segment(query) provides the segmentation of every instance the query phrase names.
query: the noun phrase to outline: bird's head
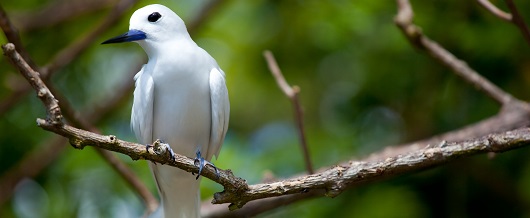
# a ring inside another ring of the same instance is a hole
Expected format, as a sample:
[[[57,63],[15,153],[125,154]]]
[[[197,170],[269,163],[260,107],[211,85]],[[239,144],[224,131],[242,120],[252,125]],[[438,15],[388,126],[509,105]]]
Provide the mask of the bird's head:
[[[165,6],[157,4],[153,4],[141,8],[134,12],[130,19],[129,31],[124,34],[118,36],[105,41],[101,44],[118,43],[136,41],[142,45],[144,43],[149,44],[160,43],[183,36],[189,36],[184,23],[181,18],[170,9]]]

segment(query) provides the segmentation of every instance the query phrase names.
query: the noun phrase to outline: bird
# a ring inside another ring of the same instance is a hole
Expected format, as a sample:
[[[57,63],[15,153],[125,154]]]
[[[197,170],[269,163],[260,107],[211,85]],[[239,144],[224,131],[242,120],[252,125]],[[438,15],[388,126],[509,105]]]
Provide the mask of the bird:
[[[228,128],[230,105],[226,83],[225,74],[213,57],[192,40],[183,21],[177,14],[167,7],[159,4],[153,4],[138,9],[131,15],[128,33],[105,40],[102,44],[129,42],[136,42],[141,46],[148,56],[148,61],[134,77],[135,83],[134,97],[131,116],[131,127],[137,139],[140,143],[148,145],[156,140],[161,140],[168,144],[173,152],[191,157],[202,154],[207,162],[214,156],[218,157],[222,145]],[[161,217],[200,217],[200,193],[199,180],[189,173],[174,167],[149,162],[150,167],[157,185],[161,203]]]

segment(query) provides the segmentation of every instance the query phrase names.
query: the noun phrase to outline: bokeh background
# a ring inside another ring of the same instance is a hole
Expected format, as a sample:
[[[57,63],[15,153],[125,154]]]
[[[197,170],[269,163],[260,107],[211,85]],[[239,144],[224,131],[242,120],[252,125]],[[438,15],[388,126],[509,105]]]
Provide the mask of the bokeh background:
[[[212,55],[226,72],[231,104],[230,127],[219,159],[213,162],[220,168],[229,169],[252,184],[260,182],[266,173],[281,178],[303,173],[304,165],[298,143],[291,104],[278,88],[261,53],[267,49],[274,53],[289,83],[300,86],[307,138],[315,168],[325,167],[353,158],[360,158],[387,146],[424,138],[482,120],[497,113],[500,106],[462,81],[445,68],[412,47],[392,21],[397,11],[395,1],[365,0],[296,1],[232,0],[223,2],[192,35],[195,41]],[[522,148],[489,158],[485,155],[459,160],[438,168],[390,179],[350,190],[333,199],[324,197],[295,203],[260,215],[268,217],[530,217],[530,149]],[[19,182],[10,200],[0,205],[0,217],[140,217],[145,209],[140,199],[91,147],[76,151],[65,143],[58,157],[36,177]],[[474,1],[412,1],[416,22],[426,34],[462,59],[484,76],[519,99],[530,100],[530,48],[514,25],[501,21],[482,8]],[[123,81],[132,81],[131,68],[146,60],[146,54],[134,43],[101,46],[99,42],[126,31],[130,15],[138,8],[151,3],[161,3],[170,7],[188,23],[208,1],[179,1],[140,1],[75,60],[54,74],[51,81],[82,116],[95,112],[89,110],[117,93]],[[35,126],[36,117],[45,117],[45,110],[33,92],[20,97],[20,102],[0,116],[0,178],[26,155],[55,135]],[[37,64],[44,65],[62,48],[89,31],[106,16],[115,0],[93,13],[79,15],[60,23],[30,30],[20,30],[24,45]],[[97,125],[105,134],[112,134],[129,141],[136,141],[129,127],[132,91],[130,98],[104,117]],[[6,0],[0,3],[16,25],[55,1],[30,0],[20,1]],[[0,61],[0,99],[5,99],[21,77],[4,56]],[[116,154],[137,173],[154,193],[155,189],[146,161],[132,161],[128,156]],[[223,188],[203,178],[202,194],[205,200]],[[516,4],[530,23],[530,1],[517,0]],[[506,11],[504,1],[491,1]],[[2,33],[0,43],[7,43]]]

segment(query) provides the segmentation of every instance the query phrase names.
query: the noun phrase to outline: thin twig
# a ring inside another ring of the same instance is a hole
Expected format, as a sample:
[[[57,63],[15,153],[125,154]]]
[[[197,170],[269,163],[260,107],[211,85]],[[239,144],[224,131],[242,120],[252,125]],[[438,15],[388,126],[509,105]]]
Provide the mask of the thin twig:
[[[494,15],[500,19],[511,23],[512,21],[512,15],[509,13],[503,11],[497,7],[488,0],[477,0],[478,3],[484,8]]]
[[[410,42],[417,48],[425,51],[435,60],[452,70],[455,74],[459,76],[474,87],[502,105],[507,105],[515,99],[512,96],[501,89],[482,76],[474,70],[465,62],[456,57],[437,43],[426,36],[421,32],[420,28],[413,24],[413,10],[408,0],[397,0],[398,6],[398,13],[394,20],[395,22]]]
[[[294,116],[297,125],[298,133],[300,144],[302,150],[306,168],[308,174],[313,174],[314,171],[312,166],[309,149],[306,140],[303,121],[303,111],[300,104],[298,96],[300,89],[297,85],[292,87],[288,84],[283,75],[271,51],[264,51],[263,54],[268,64],[269,68],[277,83],[279,87],[291,102],[293,104]]]
[[[518,27],[529,46],[530,44],[530,32],[523,18],[520,14],[513,0],[505,0],[506,3],[508,7],[511,12],[513,19],[512,17],[512,22]]]

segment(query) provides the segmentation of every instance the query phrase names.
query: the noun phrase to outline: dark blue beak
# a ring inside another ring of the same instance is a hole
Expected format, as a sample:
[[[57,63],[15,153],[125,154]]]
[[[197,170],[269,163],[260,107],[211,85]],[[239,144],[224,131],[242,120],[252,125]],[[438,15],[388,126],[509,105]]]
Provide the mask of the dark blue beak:
[[[133,29],[131,30],[130,30],[124,34],[114,37],[103,42],[100,44],[106,44],[115,43],[128,42],[146,39],[146,35],[145,32],[138,30]]]

